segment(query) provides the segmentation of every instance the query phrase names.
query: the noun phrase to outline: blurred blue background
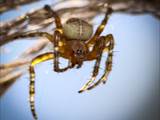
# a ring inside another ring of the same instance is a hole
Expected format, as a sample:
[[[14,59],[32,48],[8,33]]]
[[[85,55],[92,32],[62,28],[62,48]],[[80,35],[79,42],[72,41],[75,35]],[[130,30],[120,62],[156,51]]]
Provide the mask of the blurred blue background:
[[[36,110],[38,114],[39,120],[159,120],[160,118],[160,83],[159,79],[160,67],[160,21],[151,15],[149,14],[137,15],[133,15],[118,13],[114,13],[111,17],[103,35],[110,33],[114,35],[116,43],[114,53],[113,69],[108,79],[107,84],[101,85],[90,91],[85,92],[81,94],[77,92],[86,81],[90,78],[94,63],[95,62],[85,62],[82,68],[70,70],[64,73],[56,73],[52,71],[52,61],[42,63],[36,66]],[[29,78],[28,73],[16,81],[16,82],[6,93],[5,95],[0,98],[0,120],[31,120],[33,119],[31,114],[28,100]],[[15,41],[4,46],[3,49],[8,49],[10,52],[1,55],[1,63],[6,63],[16,58],[21,53],[22,49],[25,50],[35,42],[25,40],[23,41]],[[32,8],[40,8],[45,4],[51,4],[53,0],[47,0],[39,2],[30,5],[26,5],[18,10],[13,10],[3,14],[0,17],[1,21],[7,21],[25,13]],[[104,16],[105,15],[100,15],[94,18],[95,28],[99,25]],[[104,55],[102,62],[103,69],[106,55]],[[104,70],[100,70],[100,74],[102,74]]]

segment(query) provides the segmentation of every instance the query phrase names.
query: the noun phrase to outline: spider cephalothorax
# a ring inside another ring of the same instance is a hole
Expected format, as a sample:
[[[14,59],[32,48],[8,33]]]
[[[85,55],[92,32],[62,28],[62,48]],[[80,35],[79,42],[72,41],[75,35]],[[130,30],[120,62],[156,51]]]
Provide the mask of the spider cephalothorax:
[[[63,72],[76,66],[79,68],[81,67],[84,61],[90,61],[94,60],[96,61],[94,67],[91,78],[79,91],[79,93],[83,92],[83,91],[92,89],[93,88],[101,83],[105,83],[110,72],[112,68],[112,61],[114,44],[114,40],[112,34],[109,34],[104,36],[100,36],[100,35],[104,29],[104,28],[107,23],[110,14],[111,14],[112,10],[110,6],[106,6],[107,9],[105,15],[104,19],[98,27],[95,33],[93,35],[93,27],[87,22],[81,19],[77,18],[71,18],[63,25],[62,26],[61,21],[57,13],[50,8],[51,7],[47,5],[43,8],[48,12],[48,14],[54,17],[55,19],[56,28],[53,35],[50,34],[46,32],[39,32],[25,33],[18,36],[14,36],[14,38],[23,37],[35,37],[33,36],[46,37],[52,44],[53,42],[53,52],[43,53],[45,54],[40,55],[33,59],[29,68],[30,76],[30,98],[29,96],[31,110],[34,118],[37,119],[37,115],[36,115],[34,102],[35,88],[35,75],[34,66],[39,63],[49,60],[53,60],[54,66],[53,65],[53,70],[57,72]],[[104,73],[100,78],[99,80],[95,81],[98,74],[102,55],[102,53],[107,50],[108,54],[108,56],[106,60]],[[69,62],[68,66],[64,68],[60,68],[59,63],[59,58],[61,57],[67,59]]]
[[[88,49],[86,45],[85,46],[85,42],[81,41],[72,41],[72,44],[71,49],[73,50],[73,54],[74,58],[78,59],[76,60],[80,59],[78,60],[82,60],[86,59],[86,55],[88,54]]]

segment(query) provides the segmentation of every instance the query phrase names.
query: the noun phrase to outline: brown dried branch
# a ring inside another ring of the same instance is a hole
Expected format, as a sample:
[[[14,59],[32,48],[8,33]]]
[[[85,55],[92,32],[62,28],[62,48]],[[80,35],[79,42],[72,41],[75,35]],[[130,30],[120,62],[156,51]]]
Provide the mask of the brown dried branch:
[[[28,4],[39,0],[3,0],[1,1],[0,2],[0,13],[1,13],[5,12],[14,8],[18,8],[16,7],[26,4]]]
[[[28,66],[30,62],[36,55],[35,53],[38,53],[45,48],[48,44],[48,40],[44,39],[39,40],[41,41],[36,42],[36,44],[37,46],[34,45],[29,48],[22,53],[19,57],[19,58],[9,63],[0,65],[0,95],[2,95],[6,90],[7,88],[8,90],[9,86],[10,86],[15,82],[11,82],[14,81],[23,75],[26,71],[27,69],[28,71]]]
[[[114,10],[114,12],[120,12],[134,14],[139,14],[150,13],[159,18],[160,18],[160,9],[159,4],[160,6],[159,0],[153,0],[152,2],[147,0],[93,0],[85,0],[87,1],[80,0],[72,1],[68,0],[70,1],[62,1],[56,4],[52,5],[52,8],[58,12],[62,19],[62,22],[66,21],[68,18],[73,17],[80,17],[87,20],[91,20],[97,15],[101,13],[105,12],[103,5],[107,2],[111,4]],[[5,23],[1,23],[0,26],[0,45],[3,45],[14,40],[10,37],[13,36],[17,34],[22,34],[27,31],[37,30],[38,31],[46,31],[50,33],[53,33],[54,25],[54,19],[46,13],[46,12],[43,8],[28,13],[14,20]],[[49,41],[43,39],[43,40],[37,39],[39,40],[36,44],[36,48],[35,45],[31,46],[28,50],[25,50],[17,60],[11,62],[6,64],[0,65],[1,80],[0,81],[0,91],[3,90],[0,94],[4,93],[5,90],[18,78],[27,70],[27,67],[33,57],[34,57],[42,50],[47,47]],[[70,7],[65,7],[68,6]]]
[[[24,73],[21,71],[17,72],[19,73],[13,73],[8,76],[5,78],[3,78],[1,79],[2,83],[0,83],[0,96],[2,96],[11,85]],[[7,81],[8,82],[3,82],[3,81]]]
[[[35,53],[37,53],[44,49],[45,45],[46,47],[48,43],[48,40],[44,39],[42,39],[36,43],[37,46],[34,45],[29,48],[22,53],[18,58],[18,59],[15,60],[10,62],[10,63],[5,64],[1,64],[0,67],[0,76],[1,78],[6,76],[15,70],[19,67],[21,67],[27,64],[29,64],[32,59],[35,55]],[[4,81],[2,82],[7,82],[5,81]]]
[[[72,7],[71,7],[73,1],[64,1],[57,4],[53,5],[53,9],[57,9],[56,10],[60,16],[64,16],[67,18],[69,18],[65,16],[66,14],[70,16],[75,15],[79,15],[79,17],[82,17],[86,19],[88,18],[92,18],[98,14],[103,12],[105,11],[103,5],[104,3],[105,5],[106,1],[111,4],[113,9],[114,9],[114,12],[120,12],[134,14],[139,14],[150,13],[157,17],[158,18],[160,18],[160,4],[159,0],[154,0],[150,1],[146,0],[138,0],[140,1],[134,0],[100,0],[98,1],[86,0],[85,3],[81,1],[78,0],[73,2],[75,3],[73,4],[77,3],[79,4]],[[53,23],[54,21],[46,12],[43,8],[38,10],[37,10],[30,12],[29,12],[25,15],[21,16],[18,18],[14,20],[10,21],[6,23],[1,23],[0,26],[0,45],[2,45],[8,42],[8,41],[4,39],[7,38],[8,35],[19,33],[20,35],[20,32],[35,30],[39,30],[43,29],[43,30]],[[69,4],[70,6],[69,8],[64,7],[64,4]]]

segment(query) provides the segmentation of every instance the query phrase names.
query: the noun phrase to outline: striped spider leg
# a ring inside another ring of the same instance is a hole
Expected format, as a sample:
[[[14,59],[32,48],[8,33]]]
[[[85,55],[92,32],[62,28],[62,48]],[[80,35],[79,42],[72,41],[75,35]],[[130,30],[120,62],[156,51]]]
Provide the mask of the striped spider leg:
[[[94,88],[102,82],[105,83],[110,72],[112,68],[112,59],[113,53],[114,43],[114,39],[112,35],[113,34],[110,34],[106,36],[101,36],[97,41],[94,46],[93,50],[88,56],[87,60],[97,59],[96,60],[95,65],[93,70],[91,79],[79,90],[79,93],[86,91],[84,90],[89,90]],[[107,50],[106,49],[108,50],[108,57],[105,64],[105,69],[104,73],[100,79],[94,83],[95,80],[97,75],[98,75],[101,59],[103,51]],[[97,56],[96,58],[94,57]]]
[[[96,47],[98,45],[95,43],[99,43],[98,44],[100,43],[96,41],[100,41],[104,42],[100,39],[99,40],[100,35],[103,31],[108,21],[109,17],[112,12],[112,8],[109,6],[107,6],[107,11],[104,18],[101,23],[98,27],[93,37],[88,41],[87,42],[88,48],[90,45],[94,45],[94,43]],[[95,59],[95,56],[100,55],[98,56],[100,57],[96,58],[96,62],[94,68],[93,74],[91,79],[79,90],[79,94],[80,93],[86,90],[90,84],[92,84],[95,80],[99,70],[100,60],[101,62],[102,51],[98,52],[100,50],[94,50],[93,48],[93,51],[92,56],[88,57],[88,59]]]

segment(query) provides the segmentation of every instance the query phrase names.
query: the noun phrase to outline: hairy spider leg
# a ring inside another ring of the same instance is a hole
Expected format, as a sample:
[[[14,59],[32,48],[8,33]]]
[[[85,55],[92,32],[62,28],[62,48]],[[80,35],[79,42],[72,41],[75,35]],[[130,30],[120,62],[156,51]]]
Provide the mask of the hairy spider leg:
[[[103,49],[105,48],[105,43],[104,42],[106,41],[100,39],[106,39],[104,37],[100,37],[99,40],[97,40],[92,52],[90,53],[87,59],[89,60],[93,59],[97,59],[96,60],[92,74],[92,76],[90,80],[78,91],[80,93],[88,89],[88,88],[92,83],[93,85],[94,80],[95,82],[96,77],[98,74],[101,60],[102,56]],[[94,57],[97,56],[96,58]]]
[[[56,28],[61,30],[62,32],[62,27],[61,20],[57,13],[53,10],[51,8],[49,5],[45,5],[44,8],[50,15],[54,17],[56,25]]]
[[[100,79],[91,86],[88,87],[87,90],[90,90],[94,88],[101,83],[101,82],[106,83],[106,81],[110,72],[111,72],[112,68],[113,55],[114,41],[115,41],[112,34],[108,34],[110,35],[105,36],[106,44],[109,43],[109,46],[107,46],[108,51],[108,55],[105,65],[105,69],[104,73]]]
[[[54,53],[53,53],[55,57],[54,61],[53,59],[54,65],[54,71],[59,72],[63,72],[67,70],[68,70],[68,69],[73,67],[72,64],[67,66],[68,67],[62,68],[60,68],[59,63],[59,59],[60,55],[59,50],[59,44],[61,37],[61,33],[60,32],[56,30],[54,34]]]
[[[18,38],[32,37],[44,37],[48,39],[48,40],[52,42],[53,40],[53,36],[46,32],[26,32],[22,33],[19,33],[11,35],[9,35],[9,36],[5,38],[5,44],[9,42],[11,41],[9,40],[20,39]]]
[[[35,99],[34,101],[35,97],[35,75],[34,66],[39,63],[52,59],[54,59],[54,56],[52,52],[48,52],[50,53],[47,53],[40,55],[33,59],[29,68],[30,77],[30,81],[29,94],[30,95],[29,98],[31,111],[34,118],[35,119],[37,120],[38,119],[35,109]]]
[[[109,6],[107,6],[107,10],[105,14],[105,16],[103,20],[99,26],[98,27],[94,35],[87,43],[88,46],[90,46],[90,44],[94,44],[95,42],[98,38],[104,29],[108,21],[109,17],[110,16],[112,12],[112,8]]]
[[[53,39],[54,49],[54,57],[55,55],[54,64],[54,71],[59,72],[63,72],[67,70],[68,69],[73,67],[73,64],[68,66],[64,68],[60,68],[59,65],[59,55],[60,57],[59,48],[59,43],[61,38],[63,38],[60,36],[63,36],[63,31],[62,27],[61,20],[57,13],[53,10],[51,8],[49,5],[45,5],[44,9],[47,11],[48,11],[49,14],[54,17],[56,25],[56,29],[54,33],[54,39],[53,37],[54,41]]]
[[[82,87],[78,92],[81,93],[86,90],[87,90],[88,86],[94,82],[96,78],[97,74],[98,75],[100,63],[101,59],[101,54],[96,60],[96,62],[94,66],[93,72],[91,73],[93,73],[91,79],[83,86]]]
[[[31,110],[32,114],[35,119],[38,119],[37,116],[35,109],[35,104],[34,100],[35,96],[35,75],[34,66],[37,65],[37,64],[48,60],[55,59],[55,57],[53,53],[51,52],[47,52],[49,53],[45,53],[41,55],[40,55],[33,59],[29,68],[30,76],[30,90],[29,88],[30,98],[29,96]],[[66,67],[65,70],[69,69],[70,68],[74,67],[74,65],[69,65],[71,66]]]

